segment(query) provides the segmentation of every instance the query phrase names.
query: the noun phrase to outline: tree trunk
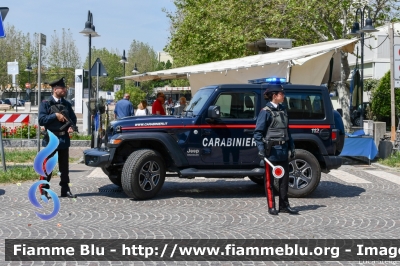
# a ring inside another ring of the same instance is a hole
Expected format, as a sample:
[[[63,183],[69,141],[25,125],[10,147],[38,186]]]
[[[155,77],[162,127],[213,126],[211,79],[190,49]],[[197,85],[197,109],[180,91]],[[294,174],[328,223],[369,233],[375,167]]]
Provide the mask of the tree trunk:
[[[347,83],[347,80],[350,74],[350,68],[348,62],[348,54],[341,51],[341,62],[342,66],[341,75],[341,81],[336,84],[336,90],[337,88],[339,102],[341,106],[343,113],[343,117],[342,117],[346,132],[350,132],[349,131],[351,127],[350,110],[350,89]]]

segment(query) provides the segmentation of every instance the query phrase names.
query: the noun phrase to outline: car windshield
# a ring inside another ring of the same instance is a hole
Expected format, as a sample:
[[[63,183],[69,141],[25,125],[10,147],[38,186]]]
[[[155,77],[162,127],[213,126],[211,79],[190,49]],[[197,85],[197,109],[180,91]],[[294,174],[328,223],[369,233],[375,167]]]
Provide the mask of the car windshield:
[[[211,94],[213,93],[214,89],[215,88],[208,88],[206,89],[202,89],[197,92],[191,100],[189,105],[186,108],[187,115],[191,115],[195,116],[198,115],[201,110]]]

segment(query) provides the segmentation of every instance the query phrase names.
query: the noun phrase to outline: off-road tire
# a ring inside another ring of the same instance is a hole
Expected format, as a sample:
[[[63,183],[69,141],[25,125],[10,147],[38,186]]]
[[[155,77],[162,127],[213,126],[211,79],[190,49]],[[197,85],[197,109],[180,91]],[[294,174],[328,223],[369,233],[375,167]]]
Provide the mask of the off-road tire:
[[[320,182],[321,174],[321,170],[319,162],[313,154],[305,150],[300,149],[296,149],[296,155],[294,159],[289,159],[289,183],[288,196],[298,198],[305,197],[311,194],[317,187]],[[278,184],[279,180],[275,179],[274,186],[277,190],[279,186]]]
[[[353,122],[354,126],[359,127],[361,127],[361,117],[358,117],[354,119],[354,124]]]
[[[119,187],[122,187],[121,176],[121,174],[119,174],[117,178],[112,178],[109,176],[109,172],[108,171],[105,167],[101,167],[102,171],[106,174],[111,182]]]
[[[164,183],[166,171],[164,162],[160,154],[154,150],[146,149],[142,149],[134,152],[129,156],[124,165],[122,173],[122,187],[127,196],[139,200],[143,200],[153,198],[160,190]]]

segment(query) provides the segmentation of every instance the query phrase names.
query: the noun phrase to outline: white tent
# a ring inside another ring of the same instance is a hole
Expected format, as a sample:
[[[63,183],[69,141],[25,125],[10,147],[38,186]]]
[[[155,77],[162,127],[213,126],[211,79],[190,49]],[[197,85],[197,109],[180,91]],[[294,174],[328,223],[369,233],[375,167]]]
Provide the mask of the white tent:
[[[146,73],[118,78],[119,79],[128,79],[137,81],[160,80],[182,78],[188,78],[190,82],[193,95],[200,88],[209,85],[216,84],[239,83],[248,83],[248,80],[253,79],[274,76],[283,77],[287,77],[290,82],[294,84],[304,84],[319,85],[327,82],[329,78],[330,68],[330,60],[334,57],[334,62],[331,81],[336,81],[340,80],[341,61],[340,60],[340,50],[347,52],[353,52],[357,39],[342,39],[336,40],[287,49],[265,54],[261,54],[234,59],[220,61],[184,67]]]

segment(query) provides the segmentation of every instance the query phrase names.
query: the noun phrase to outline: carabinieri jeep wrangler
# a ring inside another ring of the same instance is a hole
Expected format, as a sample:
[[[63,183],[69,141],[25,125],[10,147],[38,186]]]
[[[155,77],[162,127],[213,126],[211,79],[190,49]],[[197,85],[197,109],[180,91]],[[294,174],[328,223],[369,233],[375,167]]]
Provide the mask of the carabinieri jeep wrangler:
[[[204,87],[196,93],[182,114],[173,116],[165,116],[157,115],[149,116],[129,117],[114,121],[110,125],[103,140],[105,144],[102,148],[95,148],[84,151],[84,160],[86,165],[101,168],[113,183],[121,187],[128,196],[140,200],[152,198],[160,191],[168,174],[190,179],[196,177],[225,178],[242,178],[246,177],[258,184],[263,184],[264,169],[260,164],[253,135],[258,113],[266,104],[263,94],[266,88],[266,79],[249,81],[253,84],[225,84]],[[341,166],[342,161],[338,155],[341,151],[344,141],[338,142],[339,132],[335,127],[333,109],[327,88],[322,86],[283,84],[286,97],[284,103],[287,107],[290,131],[295,143],[296,155],[289,163],[289,195],[293,197],[305,197],[314,191],[320,182],[321,172],[328,172]]]

